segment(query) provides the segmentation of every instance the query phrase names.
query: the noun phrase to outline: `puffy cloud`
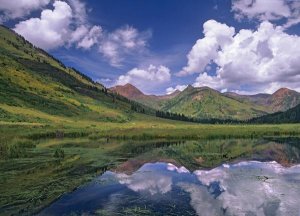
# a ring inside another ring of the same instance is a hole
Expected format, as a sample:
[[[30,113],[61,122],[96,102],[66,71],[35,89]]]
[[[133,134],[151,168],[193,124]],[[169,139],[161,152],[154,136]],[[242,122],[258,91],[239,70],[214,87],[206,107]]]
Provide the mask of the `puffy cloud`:
[[[69,5],[72,9],[72,23],[76,26],[75,30],[70,29],[70,39],[68,39],[69,45],[76,43],[76,47],[78,48],[89,49],[93,46],[99,43],[100,40],[102,36],[102,27],[100,26],[91,26],[88,21],[86,5],[82,1],[78,0],[68,0]]]
[[[208,190],[204,190],[199,186],[192,184],[181,183],[180,185],[183,189],[191,194],[191,203],[195,210],[200,213],[202,208],[209,212],[209,208],[217,213],[214,215],[225,215],[218,210],[226,208],[226,215],[298,215],[300,210],[295,199],[300,192],[300,188],[298,184],[300,173],[300,166],[294,166],[286,169],[276,162],[262,162],[252,161],[248,162],[242,162],[231,165],[224,165],[208,171],[200,170],[193,172],[202,184],[209,188],[214,184],[218,184],[222,192],[214,199],[209,199],[209,195],[213,197],[214,191]],[[211,195],[206,191],[212,191]],[[252,192],[255,187],[255,193]]]
[[[166,94],[168,95],[173,93],[178,90],[181,91],[182,91],[188,86],[186,85],[178,85],[174,87],[170,87],[166,89]]]
[[[197,170],[191,174],[184,168],[179,168],[172,164],[159,163],[151,164],[146,164],[131,175],[112,173],[121,185],[125,185],[130,189],[136,192],[147,193],[154,195],[160,194],[161,203],[170,202],[170,197],[173,199],[182,199],[187,200],[190,196],[190,203],[198,215],[277,215],[281,216],[288,215],[299,215],[300,208],[298,203],[300,190],[300,166],[284,167],[276,162],[245,161],[234,164],[226,164],[210,170]],[[151,200],[151,196],[142,196],[145,198]],[[179,189],[184,190],[187,194],[181,193]],[[169,191],[171,196],[167,195]]]
[[[148,40],[151,36],[151,31],[147,31],[141,32],[134,28],[127,25],[110,32],[103,30],[101,26],[94,26],[89,23],[86,5],[83,1],[77,0],[67,0],[65,1],[57,0],[53,2],[53,9],[42,9],[40,17],[31,18],[22,21],[16,24],[14,30],[23,36],[32,43],[37,46],[44,49],[49,50],[64,46],[69,47],[73,46],[77,48],[89,49],[96,45],[99,51],[112,66],[120,67],[125,58],[143,53],[146,49]],[[39,0],[41,1],[31,0],[26,1],[22,0],[16,2],[15,0],[2,2],[4,0],[0,0],[0,12],[5,13],[0,17],[0,21],[6,17],[14,18],[29,15],[31,11],[41,8],[49,4],[50,0]]]
[[[290,17],[289,18],[284,26],[285,28],[289,28],[289,27],[300,23],[300,2],[298,1],[292,1],[290,5],[290,7],[292,11],[292,16]]]
[[[219,216],[224,215],[222,210],[222,206],[220,201],[214,198],[205,187],[200,187],[199,185],[188,183],[184,183],[182,182],[177,185],[180,187],[186,192],[190,194],[191,199],[190,203],[191,205],[199,216],[202,215],[210,215]]]
[[[83,49],[88,49],[92,47],[93,45],[98,43],[100,38],[102,34],[102,28],[98,26],[93,26],[89,31],[82,39],[78,44],[78,47],[85,48]]]
[[[130,83],[136,86],[141,89],[145,89],[147,87],[152,86],[152,87],[162,83],[164,83],[170,80],[171,76],[169,68],[166,67],[161,65],[159,66],[150,65],[147,69],[144,69],[134,68],[126,73],[125,75],[121,75],[116,82],[116,85],[124,85],[128,83]]]
[[[65,41],[64,37],[69,34],[69,26],[71,22],[72,16],[72,10],[70,6],[65,2],[59,1],[55,1],[53,5],[55,9],[51,10],[47,9],[42,11],[40,18],[31,18],[25,21],[20,22],[16,25],[14,30],[25,37],[28,40],[37,46],[45,49],[49,49],[63,45]]]
[[[254,1],[244,0],[234,0],[232,6],[232,10],[237,14],[235,14],[237,18],[244,18],[244,17],[252,19],[253,18],[257,18],[261,20],[274,20],[279,19],[283,17],[288,17],[292,14],[285,0],[258,0]]]
[[[152,166],[154,165],[149,164],[145,165],[132,175],[120,174],[116,174],[116,176],[120,184],[126,185],[128,188],[136,192],[146,192],[152,194],[150,195],[160,194],[164,194],[172,190],[172,177],[169,175],[159,172],[151,172],[152,170]]]
[[[205,68],[211,61],[211,60],[216,58],[218,49],[223,46],[230,42],[235,31],[234,28],[230,27],[225,24],[218,23],[214,20],[210,20],[204,23],[203,28],[204,38],[198,40],[189,53],[187,57],[188,58],[188,62],[187,66],[182,69],[177,75],[182,76],[198,72],[202,72]]]
[[[261,21],[270,20],[270,21],[277,20],[286,19],[287,21],[284,27],[289,27],[296,24],[300,23],[300,15],[299,11],[300,9],[300,5],[298,1],[282,0],[254,0],[256,1],[250,0],[234,0],[232,4],[232,11],[235,12],[235,19],[241,20],[245,18],[250,19],[256,19]]]
[[[68,0],[68,2],[71,7],[73,11],[73,17],[76,21],[76,23],[81,24],[86,24],[87,22],[87,16],[86,5],[82,2],[79,0]]]
[[[117,67],[121,66],[124,56],[129,55],[134,53],[135,55],[139,52],[142,52],[145,48],[147,44],[147,40],[151,37],[151,32],[147,31],[143,32],[140,32],[136,29],[130,26],[125,26],[120,28],[110,33],[107,33],[104,38],[101,42],[99,48],[99,52],[103,54],[104,57],[108,59],[111,65]]]
[[[0,0],[0,23],[3,22],[13,19],[20,18],[28,15],[33,11],[40,9],[49,4],[50,0],[8,0],[10,1],[4,0]]]
[[[71,32],[70,36],[69,45],[71,45],[75,42],[80,41],[83,37],[84,39],[84,36],[88,34],[89,30],[89,28],[88,27],[84,25],[82,25],[78,26],[73,32]]]
[[[98,43],[98,39],[101,35],[101,27],[97,26],[90,27],[86,20],[86,15],[84,5],[77,0],[70,0],[70,6],[67,2],[61,1],[55,1],[53,4],[54,9],[52,10],[48,9],[42,10],[40,18],[31,18],[27,20],[19,22],[15,27],[14,30],[25,37],[28,40],[37,46],[47,50],[56,48],[65,45],[71,45],[77,42],[77,47],[87,49],[94,45],[94,44]],[[74,25],[78,27],[74,31],[73,28]]]
[[[283,28],[279,26],[276,27],[267,21],[263,21],[256,31],[243,29],[236,33],[229,31],[230,27],[219,28],[219,33],[217,28],[211,29],[205,27],[205,37],[197,41],[195,45],[188,56],[188,65],[184,67],[181,75],[186,75],[195,72],[200,73],[193,86],[207,86],[218,89],[239,90],[243,90],[246,86],[251,91],[255,90],[271,93],[280,87],[287,87],[300,90],[298,83],[300,82],[300,63],[298,60],[300,57],[297,44],[300,46],[300,37],[295,35],[290,35],[284,32]],[[197,44],[207,40],[211,40],[211,37],[216,38],[218,34],[223,35],[223,40],[214,39],[215,44],[208,49],[206,45],[204,49]],[[216,75],[210,75],[204,72],[205,67],[212,62],[217,65]],[[191,62],[201,62],[196,64],[191,64]],[[208,22],[206,26],[211,24],[213,22]],[[228,34],[223,33],[227,29]],[[200,49],[195,49],[196,46]]]
[[[187,170],[184,166],[178,167],[170,163],[168,163],[167,166],[167,170],[172,171],[176,171],[178,173],[190,173],[189,170]]]
[[[200,87],[207,86],[214,89],[220,89],[220,85],[221,87],[222,85],[223,80],[221,79],[219,75],[215,76],[210,76],[205,72],[201,74],[196,78],[195,84],[194,82],[193,86],[196,87]]]

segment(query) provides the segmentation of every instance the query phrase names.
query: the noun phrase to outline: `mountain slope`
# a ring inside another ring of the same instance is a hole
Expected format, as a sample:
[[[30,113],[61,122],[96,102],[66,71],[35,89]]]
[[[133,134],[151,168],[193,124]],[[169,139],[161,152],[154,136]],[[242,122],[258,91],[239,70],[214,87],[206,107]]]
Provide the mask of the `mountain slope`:
[[[102,85],[94,82],[89,78],[72,68],[68,68],[59,61],[44,51],[35,47],[23,38],[4,26],[0,26],[0,120],[39,122],[61,121],[64,117],[97,121],[107,121],[124,122],[131,118],[131,104],[126,100],[109,93]]]
[[[131,99],[140,98],[145,96],[141,91],[134,86],[128,83],[129,84],[123,85],[125,86],[118,85],[114,87],[110,88],[110,90],[119,94],[129,99]]]
[[[122,86],[118,85],[109,89],[111,91],[118,94],[123,96],[131,100],[133,100],[143,104],[154,109],[161,109],[164,105],[165,101],[166,101],[175,97],[180,93],[180,91],[176,91],[173,93],[169,95],[158,96],[154,95],[147,95],[142,92],[134,86],[128,83]]]
[[[190,85],[183,92],[177,91],[170,95],[160,96],[150,95],[146,95],[134,86],[130,84],[125,84],[127,85],[112,87],[110,90],[130,99],[146,105],[155,109],[166,112],[176,113],[195,118],[206,119],[210,119],[214,118],[219,119],[231,119],[244,120],[280,111],[284,111],[293,107],[300,103],[300,93],[286,88],[280,89],[273,94],[240,95],[232,92],[221,93],[215,90],[205,87],[196,88]]]
[[[297,92],[286,88],[282,88],[278,90],[277,90],[269,99],[267,103],[271,105],[273,111],[276,112],[281,111],[285,111],[296,106],[300,103],[300,93]]]
[[[148,95],[143,94],[143,93],[131,84],[125,84],[127,85],[110,88],[110,90],[126,97],[130,99],[141,103],[158,110],[168,112],[183,114],[190,117],[205,119],[215,118],[224,119],[237,119],[242,120],[260,116],[267,113],[267,108],[259,105],[254,104],[247,100],[241,100],[224,95],[219,92],[207,87],[195,88],[189,85],[183,92],[177,91],[169,95],[162,96]]]
[[[284,112],[279,112],[267,115],[257,118],[255,118],[249,121],[251,123],[268,123],[272,124],[285,123],[299,123],[300,121],[300,105],[297,105],[297,106],[288,110]]]
[[[235,93],[230,92],[228,93],[223,93],[227,96],[240,101],[243,102],[250,102],[258,105],[263,106],[268,108],[270,113],[275,112],[281,111],[285,111],[296,106],[296,105],[300,104],[300,93],[293,90],[291,90],[287,88],[282,88],[271,94],[267,94],[245,95],[239,95]]]
[[[246,119],[250,118],[254,116],[259,116],[266,113],[264,107],[257,106],[249,103],[243,102],[227,97],[223,95],[219,92],[215,90],[211,89],[207,87],[196,88],[189,86],[182,92],[176,97],[170,100],[164,105],[163,110],[178,113],[183,113],[186,115],[197,118],[202,118],[207,119],[211,118],[228,119]]]

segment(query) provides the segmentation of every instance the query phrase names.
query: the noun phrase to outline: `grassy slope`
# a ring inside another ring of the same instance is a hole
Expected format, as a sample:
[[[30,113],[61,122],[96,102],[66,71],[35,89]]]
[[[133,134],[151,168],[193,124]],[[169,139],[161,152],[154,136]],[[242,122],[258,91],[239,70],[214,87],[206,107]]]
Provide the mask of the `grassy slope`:
[[[123,122],[128,120],[131,114],[130,105],[102,92],[103,86],[95,83],[89,79],[73,70],[64,66],[59,62],[55,60],[42,51],[33,47],[32,45],[21,38],[4,27],[0,27],[0,64],[1,68],[0,73],[0,117],[3,120],[8,119],[12,121],[26,121],[51,122],[56,117],[73,117],[79,119],[91,119],[105,121],[110,121]]]
[[[243,96],[235,97],[229,94],[223,94],[207,87],[195,88],[190,86],[182,92],[175,92],[174,94],[162,96],[145,95],[135,87],[130,84],[125,84],[127,85],[113,87],[111,90],[118,93],[123,96],[152,108],[163,111],[183,114],[189,117],[211,119],[209,118],[230,119],[234,119],[243,120],[263,115],[272,111],[269,107],[269,104],[260,104],[255,101],[248,100],[248,98],[243,98]]]
[[[184,113],[185,115],[200,118],[205,118],[234,119],[238,119],[242,120],[251,118],[266,113],[266,108],[264,107],[245,102],[241,102],[231,98],[224,96],[220,93],[216,91],[209,88],[194,88],[190,87],[184,91],[176,97],[166,103],[163,109],[167,111],[178,113]]]

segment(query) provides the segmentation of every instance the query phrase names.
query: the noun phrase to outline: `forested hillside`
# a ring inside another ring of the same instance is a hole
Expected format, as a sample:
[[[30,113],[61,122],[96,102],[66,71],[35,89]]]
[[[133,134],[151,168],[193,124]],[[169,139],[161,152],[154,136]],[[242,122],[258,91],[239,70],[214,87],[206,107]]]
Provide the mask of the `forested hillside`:
[[[251,123],[268,123],[272,124],[285,123],[299,123],[300,121],[300,105],[297,105],[297,106],[288,110],[284,112],[279,112],[267,115],[257,118],[255,118],[249,121]]]

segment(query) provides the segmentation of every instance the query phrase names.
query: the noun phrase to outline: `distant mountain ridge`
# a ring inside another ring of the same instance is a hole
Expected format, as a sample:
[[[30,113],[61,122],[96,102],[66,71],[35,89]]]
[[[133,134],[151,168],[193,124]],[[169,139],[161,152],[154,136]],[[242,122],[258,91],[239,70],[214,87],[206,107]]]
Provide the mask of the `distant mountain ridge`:
[[[155,109],[167,112],[179,113],[188,116],[198,118],[209,118],[230,119],[245,120],[280,111],[285,111],[300,104],[300,93],[286,88],[282,88],[271,94],[241,95],[231,92],[222,93],[208,87],[194,87],[190,85],[184,90],[181,92],[177,90],[170,95],[159,96],[153,95],[147,95],[145,94],[134,86],[130,84],[125,84],[127,85],[112,87],[110,90],[130,99],[139,102]]]
[[[140,90],[136,87],[131,84],[127,83],[129,84],[115,86],[109,89],[111,91],[127,98],[131,100],[139,102],[154,109],[160,109],[164,101],[167,100],[171,99],[177,96],[180,92],[181,91],[176,91],[172,93],[173,94],[159,96],[155,95],[147,95],[145,94]]]
[[[130,99],[131,98],[139,98],[144,96],[144,94],[138,89],[134,86],[128,83],[129,84],[123,85],[125,86],[118,85],[114,87],[110,88],[110,90],[119,94]]]
[[[272,94],[266,94],[262,93],[254,95],[241,95],[231,92],[225,93],[223,93],[229,97],[242,101],[249,101],[259,105],[265,106],[269,106],[271,108],[271,112],[274,112],[285,111],[296,106],[300,103],[300,93],[296,91],[286,88],[280,88]]]

